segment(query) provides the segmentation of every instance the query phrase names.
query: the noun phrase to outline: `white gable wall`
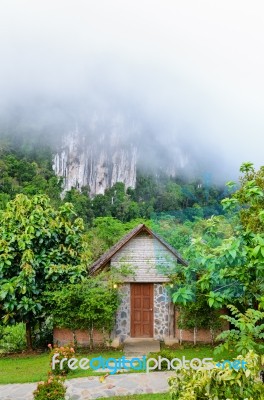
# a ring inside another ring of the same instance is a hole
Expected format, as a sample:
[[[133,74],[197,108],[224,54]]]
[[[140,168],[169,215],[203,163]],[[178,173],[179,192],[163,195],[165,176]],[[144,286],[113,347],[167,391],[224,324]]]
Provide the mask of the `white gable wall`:
[[[119,268],[120,266],[125,265],[131,267],[135,274],[136,275],[124,278],[124,282],[168,282],[169,280],[164,271],[169,272],[177,262],[176,256],[159,241],[154,237],[145,232],[139,234],[133,238],[116,253],[111,259],[111,267]]]

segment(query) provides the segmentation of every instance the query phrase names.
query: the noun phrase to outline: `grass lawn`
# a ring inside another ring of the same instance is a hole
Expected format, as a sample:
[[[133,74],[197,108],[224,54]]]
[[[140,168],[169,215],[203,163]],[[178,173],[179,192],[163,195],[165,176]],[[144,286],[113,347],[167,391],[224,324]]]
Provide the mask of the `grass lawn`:
[[[107,400],[171,400],[170,394],[166,393],[157,394],[153,394],[149,393],[151,394],[145,394],[126,396],[108,397]],[[100,398],[97,400],[105,400],[105,398]]]
[[[185,356],[186,359],[189,359],[197,357],[202,359],[203,358],[213,358],[214,361],[218,361],[223,359],[226,360],[231,360],[237,356],[237,352],[233,350],[225,351],[219,355],[214,355],[214,348],[210,345],[198,345],[194,346],[190,344],[187,344],[178,349],[171,350],[175,352],[175,357],[181,358],[181,357]],[[164,346],[163,349],[170,350],[168,347]]]
[[[50,365],[50,356],[48,352],[43,354],[29,355],[25,356],[21,355],[17,356],[4,357],[0,358],[0,384],[35,382],[46,380],[48,371],[51,370]],[[87,357],[89,359],[101,356],[105,358],[115,357],[114,358],[122,357],[123,353],[120,351],[108,351],[110,352],[91,353],[78,355],[77,358]],[[96,371],[90,370],[83,370],[80,369],[73,371],[67,376],[68,379],[96,375],[101,375],[104,373],[96,373]]]
[[[50,355],[46,353],[44,354],[40,354],[24,356],[23,355],[17,356],[4,357],[0,358],[0,384],[16,383],[35,382],[45,380],[50,369]],[[196,357],[200,358],[211,357],[216,361],[224,359],[230,359],[235,358],[236,354],[233,352],[227,352],[219,356],[214,356],[212,347],[208,346],[200,346],[194,347],[188,346],[188,347],[172,350],[176,358],[182,358],[184,355],[186,359],[190,359]],[[90,359],[101,356],[105,358],[118,358],[123,356],[122,351],[104,351],[93,353],[80,354],[78,358],[86,357]],[[78,369],[71,372],[67,377],[68,379],[103,374],[92,370],[84,370]],[[138,398],[143,400],[151,397],[138,397]],[[125,400],[124,396],[121,400]],[[162,394],[164,400],[166,399]],[[137,397],[132,397],[136,399]]]

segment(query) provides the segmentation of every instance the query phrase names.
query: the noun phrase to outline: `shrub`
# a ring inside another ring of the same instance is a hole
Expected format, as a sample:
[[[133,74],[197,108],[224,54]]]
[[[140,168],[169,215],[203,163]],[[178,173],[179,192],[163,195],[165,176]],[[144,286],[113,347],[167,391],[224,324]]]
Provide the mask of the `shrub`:
[[[217,338],[217,340],[224,340],[224,343],[220,344],[215,350],[216,354],[226,350],[235,348],[240,354],[245,355],[249,350],[253,350],[257,353],[262,353],[264,349],[263,338],[264,340],[264,312],[259,311],[254,309],[247,309],[244,314],[239,311],[236,307],[232,305],[226,306],[229,308],[233,316],[223,315],[220,317],[226,320],[233,324],[234,329],[227,330],[221,333]]]
[[[25,324],[21,323],[11,326],[2,326],[1,328],[1,332],[0,349],[1,349],[5,352],[17,352],[22,351],[26,349],[25,330]]]
[[[40,322],[34,327],[34,331],[32,333],[32,337],[33,347],[39,349],[46,349],[48,344],[52,342],[53,338],[53,322],[52,318],[48,317],[45,321]]]
[[[34,392],[34,400],[64,400],[65,398],[66,389],[63,383],[63,381],[62,377],[55,377],[51,374],[47,380],[47,381],[39,383],[36,390]]]
[[[157,353],[150,353],[150,357],[147,358],[153,358],[157,360],[158,360],[160,356],[160,358],[165,358],[169,360],[170,361],[176,357],[175,355],[175,351],[172,351],[168,349],[164,349]],[[167,370],[168,365],[167,361],[163,361],[159,364],[161,365],[161,370]],[[150,362],[150,366],[152,366],[155,364],[152,362]]]
[[[53,349],[51,343],[47,346],[50,348],[51,352],[51,367],[52,365],[52,359],[53,355],[58,354],[57,358],[55,359],[61,361],[64,357],[68,360],[74,356],[75,352],[74,347],[70,344],[66,346],[60,346],[62,347],[55,346]],[[52,369],[52,373],[55,375],[67,375],[70,371],[70,367],[69,369],[68,364],[65,360],[62,365],[62,369],[60,369],[60,363],[56,363],[54,369]]]
[[[236,307],[232,305],[226,306],[229,308],[233,316],[223,315],[220,317],[232,323],[236,328],[225,331],[218,335],[217,340],[224,340],[224,343],[220,344],[215,350],[215,354],[223,352],[222,351],[235,348],[240,354],[245,355],[249,350],[253,350],[257,353],[262,353],[264,349],[263,338],[264,340],[264,324],[262,323],[264,319],[264,312],[248,308],[243,315]]]
[[[200,368],[196,370],[188,369],[181,369],[177,371],[175,376],[169,378],[170,392],[172,400],[224,400],[222,399],[231,400],[264,400],[264,386],[259,379],[259,371],[260,365],[259,360],[259,356],[251,351],[244,357],[238,355],[237,359],[246,361],[246,369],[241,368],[237,370],[233,369],[226,365],[223,367],[215,367],[209,371],[204,368]]]

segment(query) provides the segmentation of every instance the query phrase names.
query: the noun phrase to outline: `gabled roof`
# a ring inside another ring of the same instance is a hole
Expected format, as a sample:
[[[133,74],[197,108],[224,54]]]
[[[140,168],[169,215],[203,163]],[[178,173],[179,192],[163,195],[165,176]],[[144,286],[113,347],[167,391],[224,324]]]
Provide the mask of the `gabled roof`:
[[[120,249],[124,246],[133,238],[142,232],[146,232],[155,238],[167,248],[177,259],[180,264],[187,266],[188,264],[172,246],[170,245],[159,236],[152,231],[146,226],[144,224],[140,224],[128,233],[106,252],[95,262],[91,265],[90,269],[90,273],[92,274],[103,268]]]

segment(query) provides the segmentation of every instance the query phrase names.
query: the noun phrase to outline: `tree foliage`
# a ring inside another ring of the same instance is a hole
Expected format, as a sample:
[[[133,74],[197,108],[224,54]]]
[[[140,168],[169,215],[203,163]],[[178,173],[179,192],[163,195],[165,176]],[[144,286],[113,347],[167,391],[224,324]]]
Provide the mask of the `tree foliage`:
[[[262,183],[263,185],[263,173],[255,173],[262,180],[254,183],[254,195],[252,195],[252,184],[248,185],[247,173],[242,179],[243,186],[230,197],[223,200],[223,206],[226,210],[230,210],[230,214],[225,217],[213,217],[204,222],[204,227],[202,232],[193,237],[191,244],[186,254],[191,263],[183,273],[184,276],[178,276],[179,289],[189,302],[193,299],[197,289],[206,295],[210,306],[220,308],[227,304],[237,305],[240,309],[255,308],[261,300],[264,290],[264,240],[262,219],[262,207],[261,203],[263,194]],[[247,208],[244,209],[244,199],[247,199]],[[259,221],[252,225],[250,221]]]
[[[224,340],[224,343],[220,344],[216,350],[216,354],[227,349],[236,349],[238,353],[244,355],[248,353],[248,351],[252,350],[258,354],[262,354],[264,349],[264,344],[260,342],[264,337],[264,323],[260,323],[264,321],[264,312],[248,308],[245,313],[241,313],[235,306],[230,305],[228,306],[233,316],[223,315],[220,317],[228,321],[232,324],[233,328],[225,331],[220,334],[217,339],[220,340]]]
[[[45,148],[39,148],[38,154],[33,157],[29,154],[23,153],[17,150],[9,150],[4,147],[0,153],[0,209],[4,209],[8,201],[15,198],[17,194],[22,193],[28,196],[33,196],[37,194],[45,194],[50,197],[54,205],[59,205],[60,201],[61,186],[62,182],[55,175],[52,169],[51,156],[51,152]]]
[[[185,305],[178,306],[179,312],[179,316],[177,324],[180,329],[193,330],[193,337],[194,345],[196,345],[197,337],[197,329],[206,329],[210,330],[211,334],[211,341],[213,345],[215,341],[216,333],[221,327],[221,323],[219,319],[219,311],[211,308],[208,304],[206,297],[202,294],[197,293],[194,302],[189,302]],[[179,304],[178,299],[174,296],[173,300]]]
[[[68,202],[56,210],[52,207],[49,198],[44,195],[37,195],[30,198],[21,194],[8,203],[5,210],[0,213],[0,292],[1,306],[0,313],[3,323],[8,324],[18,322],[26,322],[28,327],[39,318],[43,317],[48,310],[45,307],[45,299],[43,295],[47,288],[56,288],[68,282],[76,282],[83,276],[86,268],[83,257],[85,249],[82,236],[84,228],[82,220],[75,216],[72,205]]]
[[[115,316],[119,302],[119,298],[117,290],[113,287],[112,280],[100,273],[100,276],[87,278],[78,284],[64,286],[61,290],[53,292],[49,294],[54,322],[56,326],[70,329],[73,331],[74,341],[76,342],[75,330],[80,329],[87,330],[90,337],[90,346],[93,347],[93,330],[96,329],[109,334],[113,327],[115,320]]]
[[[224,399],[229,400],[253,400],[257,399],[262,400],[264,397],[264,387],[258,378],[260,365],[260,357],[251,350],[245,357],[237,356],[237,362],[241,365],[242,361],[246,361],[246,368],[231,369],[228,364],[223,367],[218,367],[215,365],[213,369],[199,368],[195,370],[190,369],[183,369],[176,371],[176,375],[169,378],[170,393],[172,400],[202,400],[207,399],[220,400]]]
[[[234,196],[234,198],[242,207],[240,211],[240,215],[242,224],[245,230],[250,232],[259,233],[263,233],[264,229],[264,169],[263,165],[257,172],[254,168],[253,163],[244,163],[240,169],[244,174],[240,180],[241,186]]]
[[[117,219],[112,217],[99,217],[94,219],[92,226],[85,235],[85,239],[87,243],[87,247],[90,251],[91,257],[88,261],[89,264],[96,260],[107,250],[112,246],[127,233],[132,229],[141,223],[146,223],[145,219],[137,219],[124,223]]]

